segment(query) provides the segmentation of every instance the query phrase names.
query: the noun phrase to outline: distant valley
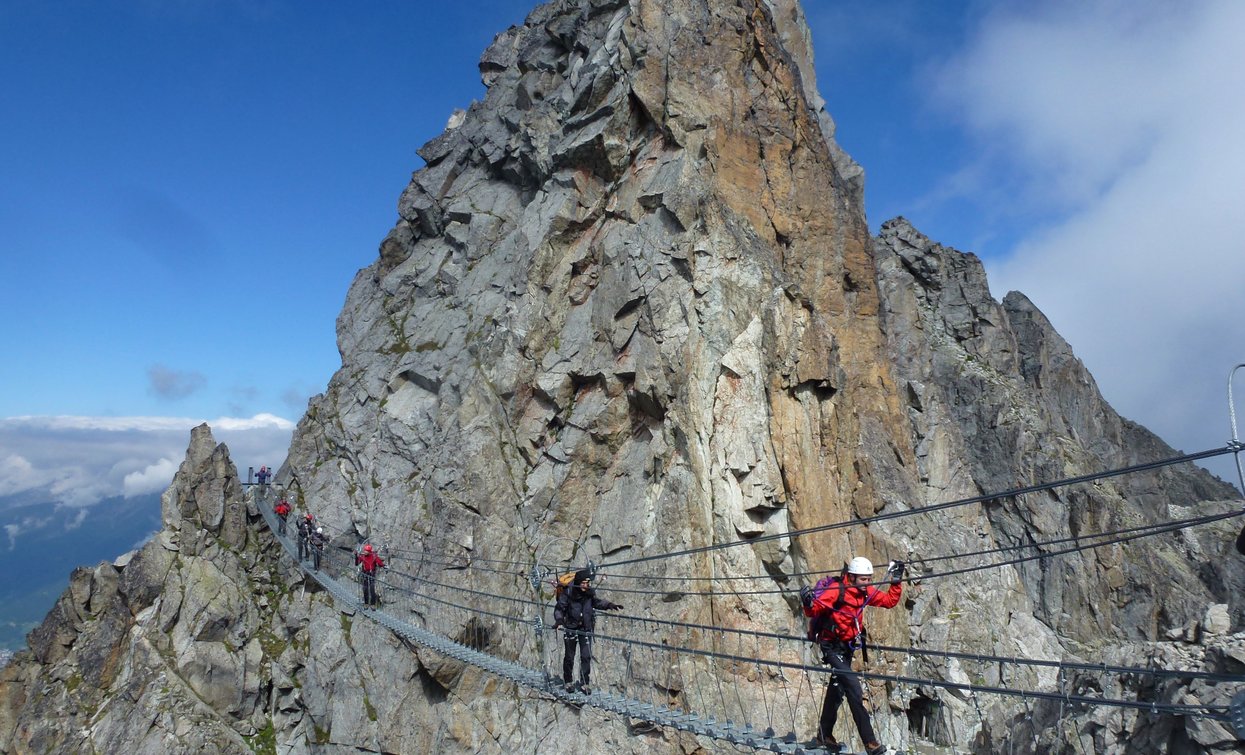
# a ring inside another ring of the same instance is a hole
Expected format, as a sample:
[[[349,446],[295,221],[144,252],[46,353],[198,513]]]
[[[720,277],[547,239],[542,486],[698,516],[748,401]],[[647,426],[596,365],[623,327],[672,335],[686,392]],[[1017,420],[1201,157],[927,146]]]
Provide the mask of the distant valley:
[[[0,651],[24,648],[26,634],[41,621],[68,584],[70,574],[76,566],[92,566],[101,561],[110,561],[136,547],[160,528],[160,494],[151,494],[129,498],[110,498],[85,508],[72,507],[57,503],[47,491],[0,497]]]

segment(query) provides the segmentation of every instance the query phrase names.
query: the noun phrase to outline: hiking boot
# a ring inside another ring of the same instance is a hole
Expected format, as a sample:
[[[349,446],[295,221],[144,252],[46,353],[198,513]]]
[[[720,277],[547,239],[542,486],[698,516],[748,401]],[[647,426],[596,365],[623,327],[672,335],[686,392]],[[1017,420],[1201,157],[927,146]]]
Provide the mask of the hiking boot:
[[[831,736],[819,736],[814,738],[813,742],[816,746],[824,749],[830,753],[841,753],[843,750],[843,745]]]
[[[591,688],[585,684],[578,685],[578,690],[581,694],[588,695],[592,694]]]
[[[876,742],[865,744],[866,751],[866,755],[883,755],[886,751],[886,746]]]

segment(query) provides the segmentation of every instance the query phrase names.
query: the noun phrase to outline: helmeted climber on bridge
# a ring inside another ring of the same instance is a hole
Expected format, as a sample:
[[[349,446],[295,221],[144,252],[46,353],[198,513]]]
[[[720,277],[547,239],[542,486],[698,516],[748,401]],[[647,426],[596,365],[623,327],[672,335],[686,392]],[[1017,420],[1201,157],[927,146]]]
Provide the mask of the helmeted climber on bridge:
[[[573,584],[558,594],[554,614],[554,629],[562,628],[564,635],[563,682],[568,691],[578,691],[584,694],[591,694],[590,681],[592,654],[592,635],[594,628],[596,610],[621,610],[623,606],[598,597],[591,587],[592,573],[585,568],[575,572]],[[572,683],[575,648],[578,643],[580,662],[579,682]]]
[[[310,542],[310,536],[315,528],[315,523],[314,516],[308,511],[298,523],[297,530],[298,559],[300,563],[311,555]]]
[[[366,543],[360,552],[355,554],[355,562],[359,568],[359,575],[363,596],[363,601],[366,606],[380,606],[379,596],[376,589],[376,574],[379,569],[387,567],[384,561],[370,543]]]
[[[863,625],[863,611],[868,606],[891,608],[900,602],[905,564],[901,561],[892,562],[888,570],[889,587],[885,592],[872,585],[874,567],[870,559],[856,555],[839,576],[824,578],[813,587],[802,587],[800,594],[804,614],[809,617],[809,638],[819,644],[823,662],[831,666],[833,670],[826,692],[815,742],[832,752],[839,752],[843,746],[833,737],[833,730],[841,703],[846,698],[867,755],[880,755],[887,749],[878,741],[863,699],[863,689],[858,677],[851,673],[853,652],[861,647],[863,659],[867,661],[867,634]]]
[[[286,526],[288,517],[291,511],[291,508],[286,498],[282,495],[278,500],[273,509],[278,518],[278,530],[280,535],[286,535]]]
[[[318,571],[321,565],[324,548],[329,539],[322,526],[317,526],[309,537],[309,545],[312,555],[313,569]]]

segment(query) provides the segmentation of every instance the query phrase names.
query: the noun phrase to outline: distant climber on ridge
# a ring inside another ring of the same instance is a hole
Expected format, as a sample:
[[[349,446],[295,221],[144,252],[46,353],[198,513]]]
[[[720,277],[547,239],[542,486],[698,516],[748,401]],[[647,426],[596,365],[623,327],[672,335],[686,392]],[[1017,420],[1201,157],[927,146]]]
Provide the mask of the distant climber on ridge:
[[[893,562],[888,571],[890,586],[885,592],[869,584],[873,580],[874,566],[868,558],[857,556],[851,560],[842,575],[821,580],[814,588],[803,587],[800,594],[804,614],[810,618],[809,637],[818,643],[822,653],[822,662],[830,665],[833,670],[826,692],[815,742],[831,752],[842,752],[842,745],[833,737],[833,730],[842,701],[846,698],[867,755],[881,755],[887,748],[879,743],[863,699],[863,689],[859,679],[852,671],[852,654],[857,647],[863,648],[862,654],[867,661],[866,632],[863,625],[863,612],[866,606],[890,608],[898,604],[902,593],[902,579],[906,565],[901,561]]]
[[[592,693],[589,686],[592,656],[592,633],[594,629],[594,610],[621,610],[623,606],[598,597],[590,586],[591,574],[587,569],[576,572],[573,584],[558,595],[554,615],[554,629],[563,628],[564,634],[563,682],[568,691],[578,691],[586,695]],[[579,647],[580,661],[579,683],[572,684],[572,676],[576,643]]]

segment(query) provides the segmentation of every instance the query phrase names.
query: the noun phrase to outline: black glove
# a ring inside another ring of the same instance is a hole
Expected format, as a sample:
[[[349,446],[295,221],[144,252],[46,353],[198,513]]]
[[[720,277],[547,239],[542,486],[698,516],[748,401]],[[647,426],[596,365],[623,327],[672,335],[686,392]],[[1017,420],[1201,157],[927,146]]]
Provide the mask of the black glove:
[[[906,570],[906,564],[902,561],[893,561],[891,567],[892,583],[896,583],[902,580]]]
[[[610,610],[623,610],[624,606],[620,604],[614,604]]]
[[[807,609],[811,609],[814,599],[814,591],[807,585],[800,588],[800,600],[803,607]]]

